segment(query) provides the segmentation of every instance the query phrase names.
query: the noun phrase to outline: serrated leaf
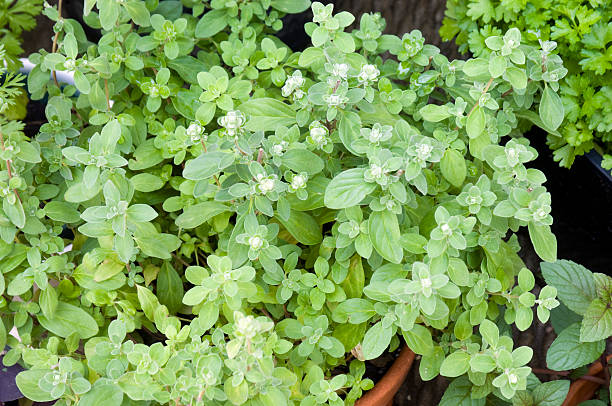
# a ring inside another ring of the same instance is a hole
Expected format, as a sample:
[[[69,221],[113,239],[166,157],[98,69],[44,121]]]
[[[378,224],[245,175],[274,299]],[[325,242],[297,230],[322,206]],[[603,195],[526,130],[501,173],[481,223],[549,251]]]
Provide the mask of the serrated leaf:
[[[584,342],[592,342],[606,339],[612,335],[612,303],[604,301],[600,299],[595,299],[589,306],[583,316],[583,319],[580,331],[580,340]]]
[[[579,315],[583,315],[596,297],[596,288],[594,279],[592,273],[581,265],[565,260],[560,260],[553,263],[541,263],[542,273],[547,284],[556,287],[559,299],[571,310]]]
[[[558,371],[563,371],[577,368],[591,363],[601,355],[605,347],[605,342],[603,341],[584,343],[580,341],[580,324],[575,323],[563,331],[553,342],[549,348],[546,355],[546,360],[548,368]]]

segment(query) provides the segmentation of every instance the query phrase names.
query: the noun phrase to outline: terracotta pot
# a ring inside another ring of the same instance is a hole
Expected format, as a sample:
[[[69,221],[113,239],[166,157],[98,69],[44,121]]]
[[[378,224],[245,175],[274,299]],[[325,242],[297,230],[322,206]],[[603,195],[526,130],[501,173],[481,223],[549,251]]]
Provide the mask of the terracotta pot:
[[[576,406],[584,401],[592,399],[595,393],[602,384],[588,380],[578,379],[570,385],[570,388],[567,396],[562,406]],[[601,362],[597,361],[591,365],[587,373],[588,376],[594,376],[603,378],[604,375],[603,370],[603,366]],[[612,358],[612,355],[607,357],[608,361]]]
[[[376,385],[354,404],[356,406],[392,406],[394,396],[402,384],[410,369],[415,358],[415,354],[406,345],[401,351],[398,357],[390,368]]]

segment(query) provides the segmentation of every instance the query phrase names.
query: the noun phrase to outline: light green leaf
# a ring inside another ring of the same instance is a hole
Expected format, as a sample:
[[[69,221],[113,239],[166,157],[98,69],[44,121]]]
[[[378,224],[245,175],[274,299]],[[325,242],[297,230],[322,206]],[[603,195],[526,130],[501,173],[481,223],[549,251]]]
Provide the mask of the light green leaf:
[[[75,223],[81,221],[80,215],[79,211],[74,208],[74,205],[64,202],[53,200],[46,204],[44,208],[45,215],[51,219],[65,223]]]
[[[459,350],[448,355],[443,362],[441,366],[440,373],[442,376],[449,377],[457,377],[466,373],[469,368],[470,355],[466,352]]]
[[[95,384],[90,391],[83,395],[83,397],[78,401],[78,406],[121,406],[124,396],[123,392],[118,385],[111,383],[103,383],[101,384]]]
[[[296,173],[305,172],[310,175],[314,175],[320,172],[324,169],[324,162],[318,155],[306,149],[290,149],[282,155],[282,164]]]
[[[130,180],[134,187],[135,191],[146,192],[150,192],[161,189],[164,185],[164,181],[159,177],[149,173],[140,173],[130,178]]]
[[[462,185],[467,175],[467,169],[464,157],[456,150],[452,149],[447,149],[442,158],[440,165],[441,172],[445,179],[449,181],[453,186],[458,187]]]
[[[542,260],[549,262],[553,262],[557,260],[557,241],[555,236],[548,225],[537,225],[531,222],[528,225],[529,235],[535,251]]]
[[[560,96],[548,86],[546,86],[541,99],[539,109],[539,115],[545,125],[555,131],[561,124],[564,118],[564,108]]]
[[[443,106],[432,104],[428,104],[420,109],[419,113],[420,113],[425,121],[434,122],[438,122],[443,120],[451,116],[451,115],[447,106]]]
[[[389,345],[393,334],[391,327],[384,328],[381,321],[373,325],[365,334],[362,345],[363,356],[367,360],[374,359],[380,356]]]
[[[205,201],[207,202],[198,203],[194,205],[184,208],[183,212],[175,220],[177,226],[181,228],[189,229],[197,227],[219,214],[229,211],[229,207],[219,202],[213,201]]]
[[[332,179],[325,191],[324,202],[327,207],[333,209],[339,209],[346,208],[357,205],[369,194],[376,188],[376,183],[367,183],[364,179],[364,168],[353,168],[342,172]]]
[[[208,12],[200,19],[196,26],[195,31],[195,36],[198,38],[208,38],[213,36],[223,30],[227,25],[228,12],[224,9],[217,9]]]
[[[421,355],[428,355],[433,351],[434,347],[431,331],[427,328],[419,324],[415,324],[410,331],[402,331],[402,334],[409,348],[414,352]]]
[[[271,0],[270,6],[282,12],[290,14],[295,14],[300,13],[304,11],[309,8],[311,3],[310,0]]]
[[[403,249],[398,243],[401,237],[397,215],[390,211],[380,211],[372,212],[368,220],[369,230],[369,236],[373,246],[378,253],[384,258],[393,263],[400,263],[403,258]]]
[[[147,255],[163,259],[169,259],[172,252],[179,248],[181,241],[177,236],[171,234],[159,233],[154,234],[137,236],[133,237],[139,248]]]
[[[54,400],[58,398],[53,396],[49,393],[41,390],[39,383],[50,370],[45,369],[34,369],[20,372],[16,378],[16,382],[17,386],[23,395],[28,399],[37,402],[46,402]]]
[[[233,153],[220,151],[211,151],[202,154],[192,160],[187,161],[182,175],[187,179],[194,180],[201,180],[209,178],[234,163],[235,158]]]
[[[136,285],[137,289],[137,294],[140,305],[145,315],[149,320],[154,321],[154,314],[156,310],[160,305],[160,304],[156,296],[150,290],[143,286]]]
[[[486,119],[485,114],[482,107],[477,106],[474,110],[468,117],[466,121],[466,131],[470,139],[478,138],[483,132],[485,128]]]
[[[240,105],[238,109],[247,115],[249,119],[244,127],[251,131],[269,131],[274,130],[280,126],[290,127],[296,123],[296,112],[288,105],[276,99],[270,98],[259,98],[257,99],[252,99]]]
[[[297,241],[305,245],[315,245],[321,242],[323,238],[321,227],[311,215],[305,212],[292,210],[288,220],[285,220],[279,217],[277,219]]]
[[[43,315],[38,316],[39,323],[47,330],[61,337],[66,337],[75,332],[82,340],[93,336],[98,333],[98,326],[94,318],[85,311],[79,307],[60,301],[57,306],[52,318],[48,318]]]

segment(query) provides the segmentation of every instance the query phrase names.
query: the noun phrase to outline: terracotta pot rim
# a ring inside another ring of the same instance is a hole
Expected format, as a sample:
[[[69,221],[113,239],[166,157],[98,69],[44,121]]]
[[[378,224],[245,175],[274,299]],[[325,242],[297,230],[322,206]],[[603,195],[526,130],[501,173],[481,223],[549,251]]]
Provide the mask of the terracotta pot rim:
[[[566,398],[562,406],[576,406],[582,402],[591,399],[595,393],[600,388],[601,384],[595,382],[582,379],[578,379],[571,384]],[[591,376],[596,376],[603,375],[603,364],[599,361],[595,361],[590,367],[586,375]],[[606,360],[610,361],[612,359],[612,355],[608,355]]]
[[[394,396],[401,386],[411,367],[415,358],[415,353],[406,346],[404,346],[398,357],[380,381],[369,391],[355,403],[355,406],[390,406]]]

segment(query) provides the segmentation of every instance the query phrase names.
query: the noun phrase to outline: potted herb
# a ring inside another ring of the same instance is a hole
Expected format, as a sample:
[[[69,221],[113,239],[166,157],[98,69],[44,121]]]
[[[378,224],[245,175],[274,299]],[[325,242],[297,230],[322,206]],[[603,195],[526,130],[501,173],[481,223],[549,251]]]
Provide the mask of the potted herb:
[[[366,361],[404,345],[422,357],[418,369],[424,381],[440,375],[454,378],[444,402],[467,396],[482,404],[488,396],[509,400],[526,387],[531,349],[514,346],[506,328],[514,323],[522,331],[532,324],[534,306],[543,322],[558,303],[552,286],[533,296],[534,276],[519,259],[515,231],[526,225],[538,256],[549,262],[557,258],[544,173],[524,166],[538,155],[517,129],[520,116],[557,126],[563,119],[563,109],[556,101],[557,78],[541,77],[537,72],[562,68],[560,60],[546,57],[546,51],[523,43],[518,29],[488,39],[489,57],[450,62],[416,30],[400,38],[381,34],[385,23],[377,15],[363,14],[357,30],[346,32],[355,17],[313,2],[314,21],[305,25],[314,46],[295,54],[274,36],[285,13],[304,11],[309,1],[189,2],[117,1],[87,1],[84,21],[104,34],[97,45],[88,42],[78,22],[62,19],[60,8],[47,7],[43,13],[57,22],[54,52],[33,54],[27,88],[35,99],[48,95],[47,120],[36,137],[27,139],[16,124],[2,124],[0,247],[1,336],[12,347],[3,360],[5,365],[23,364],[27,369],[16,380],[26,398],[60,404],[285,405],[353,404],[373,383],[364,376]],[[56,71],[72,71],[75,85],[59,87]]]

